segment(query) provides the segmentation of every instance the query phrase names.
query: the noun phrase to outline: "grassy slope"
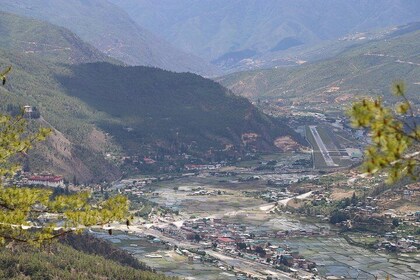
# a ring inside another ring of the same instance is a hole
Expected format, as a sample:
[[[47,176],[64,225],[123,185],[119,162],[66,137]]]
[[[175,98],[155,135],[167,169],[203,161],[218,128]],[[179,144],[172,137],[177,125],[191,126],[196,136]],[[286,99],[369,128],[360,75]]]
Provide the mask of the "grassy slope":
[[[384,95],[388,100],[392,100],[389,93],[390,84],[395,80],[402,79],[408,83],[409,95],[416,103],[420,101],[418,94],[415,94],[418,88],[417,82],[420,75],[419,43],[420,33],[417,26],[416,30],[400,35],[400,31],[385,40],[370,42],[364,45],[349,49],[333,58],[292,68],[282,68],[248,72],[237,73],[220,78],[219,81],[239,95],[243,95],[253,99],[285,99],[301,105],[312,103],[322,108],[338,109],[342,108],[342,104],[356,96],[365,95]],[[337,92],[326,92],[332,87],[340,87]],[[384,56],[367,55],[370,54],[382,54]],[[396,60],[414,63],[400,63]]]

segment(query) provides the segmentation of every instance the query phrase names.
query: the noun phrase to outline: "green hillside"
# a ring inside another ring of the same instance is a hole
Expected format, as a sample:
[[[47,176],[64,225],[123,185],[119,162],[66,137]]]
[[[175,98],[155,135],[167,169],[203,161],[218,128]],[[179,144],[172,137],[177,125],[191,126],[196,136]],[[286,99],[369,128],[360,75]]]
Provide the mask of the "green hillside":
[[[110,171],[111,166],[102,157],[110,151],[118,151],[119,146],[125,155],[147,156],[157,157],[158,152],[176,157],[183,153],[187,153],[203,159],[207,158],[205,154],[214,151],[221,151],[231,146],[231,155],[237,157],[248,151],[275,151],[274,140],[281,135],[295,135],[293,131],[281,123],[262,114],[246,99],[229,94],[225,88],[212,81],[191,73],[174,73],[155,68],[119,66],[107,63],[99,63],[76,65],[55,64],[26,55],[17,55],[12,52],[0,51],[0,65],[13,64],[15,70],[10,76],[7,86],[0,90],[0,97],[5,111],[6,104],[35,105],[40,111],[42,116],[50,125],[58,130],[56,136],[52,138],[55,156],[51,158],[50,150],[44,150],[43,164],[49,163],[51,168],[61,161],[67,162],[67,173],[75,172],[80,179],[96,178],[96,180],[107,179],[114,173]],[[243,136],[248,133],[255,133],[258,137],[251,143],[244,143]],[[77,169],[86,164],[86,174]],[[103,143],[94,140],[95,134],[99,139],[104,138]],[[80,161],[72,162],[73,157],[78,157]],[[65,152],[67,142],[70,150]]]
[[[262,114],[246,99],[232,95],[220,85],[212,81],[190,73],[175,73],[155,68],[118,66],[106,63],[95,63],[91,64],[75,65],[71,67],[72,73],[58,77],[67,94],[77,98],[93,109],[107,114],[111,117],[95,122],[100,128],[114,136],[115,140],[130,154],[156,154],[157,149],[166,154],[178,154],[184,152],[201,157],[204,153],[225,149],[231,145],[234,151],[241,153],[245,151],[257,150],[264,151],[273,150],[276,137],[293,133],[290,129],[279,122]],[[258,139],[253,143],[246,145],[243,140],[243,136],[247,133],[254,133],[258,135]]]
[[[86,240],[78,238],[78,240],[70,242],[77,250],[68,245],[60,244],[49,245],[49,249],[42,250],[26,247],[22,245],[16,245],[14,249],[0,248],[0,279],[16,280],[21,279],[35,279],[39,280],[56,279],[68,280],[73,279],[87,280],[96,279],[145,280],[162,280],[177,279],[172,277],[168,277],[148,271],[135,259],[126,253],[116,248],[111,245],[102,243],[88,238]],[[111,254],[111,252],[120,258],[116,260]],[[102,252],[106,249],[109,252]],[[88,246],[90,248],[80,248]]]
[[[254,100],[264,99],[291,105],[299,106],[309,109],[323,109],[343,111],[343,105],[347,104],[357,96],[376,95],[384,96],[386,100],[393,101],[390,91],[390,86],[394,80],[405,80],[407,84],[409,97],[415,102],[419,102],[420,52],[420,35],[419,24],[412,24],[398,29],[392,34],[385,38],[350,48],[332,58],[295,67],[271,69],[237,73],[218,79],[221,83],[239,95],[245,96]]]
[[[0,12],[0,45],[2,49],[8,49],[18,53],[22,53],[36,57],[65,63],[83,63],[99,61],[114,61],[90,45],[82,41],[78,36],[66,29],[41,21],[22,17],[7,13]]]
[[[19,43],[23,39],[36,42],[49,42],[71,49],[80,61],[94,61],[101,58],[97,51],[66,30],[48,24],[11,15],[5,13],[1,23],[4,38],[0,41],[0,69],[12,64],[14,69],[9,76],[6,86],[0,88],[1,111],[7,111],[7,107],[28,105],[37,107],[42,117],[31,121],[32,125],[52,126],[55,130],[46,145],[39,145],[30,155],[29,168],[33,171],[49,170],[65,175],[70,180],[75,176],[80,182],[118,179],[122,172],[117,167],[123,156],[136,157],[135,161],[140,164],[143,157],[151,157],[158,161],[169,160],[169,164],[182,164],[186,154],[205,161],[240,157],[243,153],[275,150],[274,140],[281,135],[295,135],[293,131],[283,124],[262,114],[246,99],[235,96],[215,82],[190,73],[175,73],[155,68],[122,66],[109,63],[68,64],[69,53],[42,51],[38,53],[29,52]]]
[[[203,74],[217,74],[217,69],[195,56],[177,49],[167,42],[157,37],[137,24],[120,8],[106,0],[16,0],[12,1],[6,0],[0,0],[0,10],[20,15],[47,21],[53,24],[67,28],[79,36],[85,41],[106,54],[122,61],[130,65],[139,65],[152,66],[175,71],[186,71]]]
[[[104,133],[98,130],[87,120],[96,117],[100,118],[102,114],[96,114],[83,103],[68,96],[64,93],[55,79],[56,73],[69,71],[66,66],[42,59],[32,54],[17,53],[12,51],[5,51],[0,49],[0,66],[13,65],[13,70],[5,87],[0,87],[0,111],[7,112],[8,105],[22,106],[27,105],[34,106],[41,112],[41,118],[30,121],[31,126],[50,126],[54,128],[54,132],[45,144],[38,145],[36,149],[30,152],[30,166],[32,171],[38,171],[47,170],[65,175],[69,180],[75,176],[81,181],[85,181],[117,178],[120,173],[117,168],[104,159],[103,155],[111,144],[108,140],[100,141],[95,141],[95,137],[103,138]]]

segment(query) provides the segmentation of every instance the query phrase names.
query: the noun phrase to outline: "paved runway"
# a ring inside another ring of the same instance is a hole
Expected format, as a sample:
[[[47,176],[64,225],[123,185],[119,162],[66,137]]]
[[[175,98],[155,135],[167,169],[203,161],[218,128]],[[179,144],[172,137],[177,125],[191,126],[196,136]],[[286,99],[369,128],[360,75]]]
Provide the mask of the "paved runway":
[[[320,150],[321,154],[322,155],[327,166],[337,166],[337,164],[335,164],[328,151],[325,145],[316,128],[316,126],[309,126],[311,132]]]

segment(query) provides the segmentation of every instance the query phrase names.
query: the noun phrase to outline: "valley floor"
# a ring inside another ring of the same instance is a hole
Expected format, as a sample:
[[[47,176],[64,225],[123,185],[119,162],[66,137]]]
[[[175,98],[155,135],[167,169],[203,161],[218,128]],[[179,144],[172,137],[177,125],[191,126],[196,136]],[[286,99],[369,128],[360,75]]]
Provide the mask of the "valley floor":
[[[269,203],[260,197],[249,196],[248,193],[256,190],[263,192],[268,190],[274,192],[275,188],[266,185],[267,179],[275,175],[260,171],[252,176],[258,176],[258,180],[245,181],[237,178],[248,178],[247,169],[237,168],[235,176],[213,175],[204,172],[196,176],[148,185],[151,192],[147,199],[156,203],[154,210],[146,219],[140,218],[128,229],[124,226],[115,226],[115,230],[120,230],[121,234],[114,236],[99,235],[110,240],[119,246],[131,252],[147,264],[168,275],[185,277],[187,279],[240,279],[236,275],[252,275],[262,280],[269,276],[287,279],[297,274],[302,279],[319,274],[319,278],[366,279],[385,279],[388,273],[392,279],[417,279],[420,275],[420,254],[392,255],[370,251],[350,244],[340,237],[336,228],[327,223],[291,214],[281,209],[293,200],[309,198],[313,192],[297,195],[287,192],[280,194],[276,201]],[[188,229],[197,225],[202,233],[219,227],[218,223],[222,223],[221,230],[214,233],[223,236],[232,236],[232,229],[242,234],[251,233],[256,234],[252,241],[248,238],[246,242],[269,243],[278,248],[286,248],[292,255],[294,251],[308,262],[316,262],[316,270],[306,270],[307,263],[295,267],[288,273],[283,272],[261,259],[247,254],[240,256],[234,247],[220,243],[217,249],[212,249],[206,240],[197,241],[190,239]],[[170,209],[177,209],[180,215],[157,214],[158,205]],[[304,174],[283,174],[283,179],[288,178],[315,176],[309,172]],[[189,254],[195,250],[204,250],[208,259],[202,259],[198,254]],[[202,223],[203,219],[209,221],[209,228]]]

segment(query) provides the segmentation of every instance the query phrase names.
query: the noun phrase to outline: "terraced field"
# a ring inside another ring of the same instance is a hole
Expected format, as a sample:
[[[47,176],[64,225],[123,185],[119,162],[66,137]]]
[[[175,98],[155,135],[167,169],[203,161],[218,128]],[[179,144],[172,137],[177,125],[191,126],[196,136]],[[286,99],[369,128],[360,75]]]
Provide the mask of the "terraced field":
[[[312,260],[317,263],[320,274],[327,277],[330,276],[345,277],[341,279],[377,279],[385,279],[388,273],[391,279],[405,279],[407,280],[420,278],[420,254],[414,255],[397,256],[381,254],[351,245],[343,238],[336,237],[334,238],[304,238],[287,241],[290,246],[299,248],[299,252],[307,258]]]

